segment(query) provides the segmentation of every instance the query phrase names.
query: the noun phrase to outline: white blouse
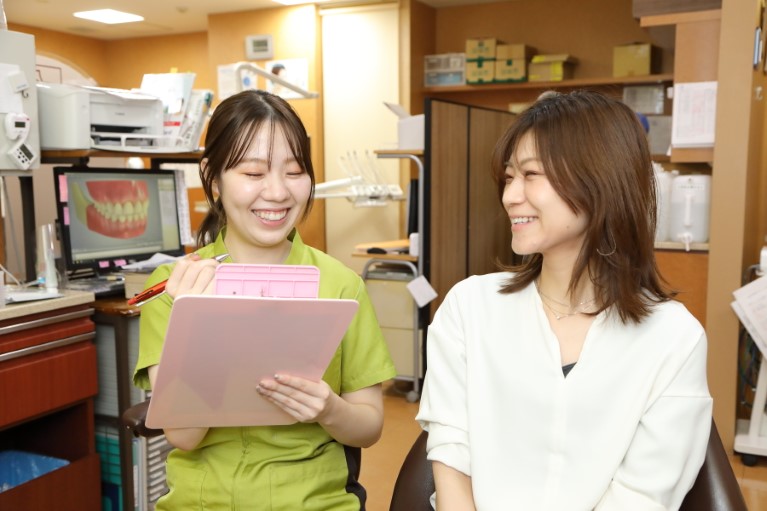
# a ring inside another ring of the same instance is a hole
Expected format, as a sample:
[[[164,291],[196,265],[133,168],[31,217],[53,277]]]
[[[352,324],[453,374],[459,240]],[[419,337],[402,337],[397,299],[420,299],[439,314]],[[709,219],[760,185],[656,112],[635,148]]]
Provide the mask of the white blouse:
[[[602,312],[590,327],[578,362],[565,379],[558,345],[534,285],[510,295],[497,293],[509,272],[472,277],[457,284],[448,294],[429,327],[427,348],[428,366],[417,420],[429,434],[427,456],[470,476],[477,510],[617,510],[621,511],[677,509],[693,483],[704,460],[711,422],[712,402],[706,382],[706,336],[701,324],[678,302],[660,303],[641,324],[622,324],[615,313]]]

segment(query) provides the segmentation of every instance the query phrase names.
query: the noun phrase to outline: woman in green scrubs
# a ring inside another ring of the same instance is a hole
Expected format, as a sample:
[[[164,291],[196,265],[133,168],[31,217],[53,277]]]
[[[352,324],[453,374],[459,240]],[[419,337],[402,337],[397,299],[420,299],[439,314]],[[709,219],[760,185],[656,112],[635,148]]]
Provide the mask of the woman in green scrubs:
[[[142,306],[140,325],[140,351],[133,382],[148,391],[155,381],[173,299],[184,294],[212,293],[217,255],[230,254],[223,263],[314,265],[320,269],[319,297],[358,300],[359,309],[320,383],[284,373],[260,380],[254,391],[291,415],[298,422],[287,426],[259,426],[165,429],[166,439],[175,447],[166,463],[169,492],[158,501],[157,510],[359,510],[365,508],[365,489],[358,483],[360,448],[370,446],[380,438],[383,420],[381,383],[396,374],[363,282],[356,273],[328,255],[304,244],[294,226],[308,215],[312,202],[315,181],[306,129],[291,106],[281,98],[265,92],[249,90],[227,98],[215,110],[209,123],[199,171],[210,209],[198,232],[199,251],[171,265],[160,266],[147,281],[147,287],[167,279],[166,294]],[[226,324],[220,326],[225,336]]]

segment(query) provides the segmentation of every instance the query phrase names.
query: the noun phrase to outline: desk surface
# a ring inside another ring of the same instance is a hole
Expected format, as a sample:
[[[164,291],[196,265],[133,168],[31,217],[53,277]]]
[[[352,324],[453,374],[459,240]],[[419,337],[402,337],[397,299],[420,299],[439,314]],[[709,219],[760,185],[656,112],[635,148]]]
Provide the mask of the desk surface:
[[[94,302],[95,297],[93,293],[78,291],[74,291],[61,289],[60,293],[64,296],[57,298],[25,302],[13,304],[8,304],[4,307],[0,308],[0,321],[11,319],[28,315]]]
[[[94,307],[97,312],[108,315],[132,317],[140,315],[140,307],[133,305],[128,305],[126,297],[109,297],[97,299],[94,304]]]
[[[358,257],[397,260],[416,262],[418,258],[406,252],[399,252],[395,250],[406,250],[409,246],[409,239],[402,239],[398,240],[388,240],[356,244],[352,257]],[[385,253],[369,253],[367,250],[374,247],[388,251]]]

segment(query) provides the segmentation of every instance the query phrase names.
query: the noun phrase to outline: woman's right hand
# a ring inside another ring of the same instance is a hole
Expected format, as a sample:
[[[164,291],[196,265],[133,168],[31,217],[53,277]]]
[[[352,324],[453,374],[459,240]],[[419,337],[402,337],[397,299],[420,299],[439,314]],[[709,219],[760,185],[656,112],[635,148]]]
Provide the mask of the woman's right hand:
[[[213,294],[215,275],[215,269],[220,263],[213,258],[203,259],[197,254],[190,254],[177,262],[168,279],[165,289],[166,293],[174,299],[182,295],[195,294]]]

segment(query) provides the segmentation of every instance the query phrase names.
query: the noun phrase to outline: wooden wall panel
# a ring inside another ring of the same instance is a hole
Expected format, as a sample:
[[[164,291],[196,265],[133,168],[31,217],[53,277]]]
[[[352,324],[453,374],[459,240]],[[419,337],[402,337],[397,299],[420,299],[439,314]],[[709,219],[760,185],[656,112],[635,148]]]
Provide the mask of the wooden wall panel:
[[[706,319],[707,276],[708,272],[708,252],[689,252],[658,250],[655,253],[657,263],[662,276],[666,279],[670,286],[679,292],[676,299],[685,305],[688,309],[705,327]]]
[[[513,119],[513,115],[506,112],[476,108],[470,110],[469,168],[468,251],[467,275],[485,274],[498,270],[498,260],[509,265],[512,256],[510,223],[508,217],[499,200],[496,183],[492,175],[491,162],[492,154],[496,143],[506,130]]]
[[[468,106],[435,101],[430,103],[430,144],[427,143],[430,173],[426,186],[426,193],[430,199],[428,233],[430,239],[428,260],[430,282],[438,294],[438,298],[431,303],[432,315],[454,283],[464,278],[466,274],[467,262],[466,246],[467,242],[468,180],[467,166],[468,150],[468,114],[469,110]]]

